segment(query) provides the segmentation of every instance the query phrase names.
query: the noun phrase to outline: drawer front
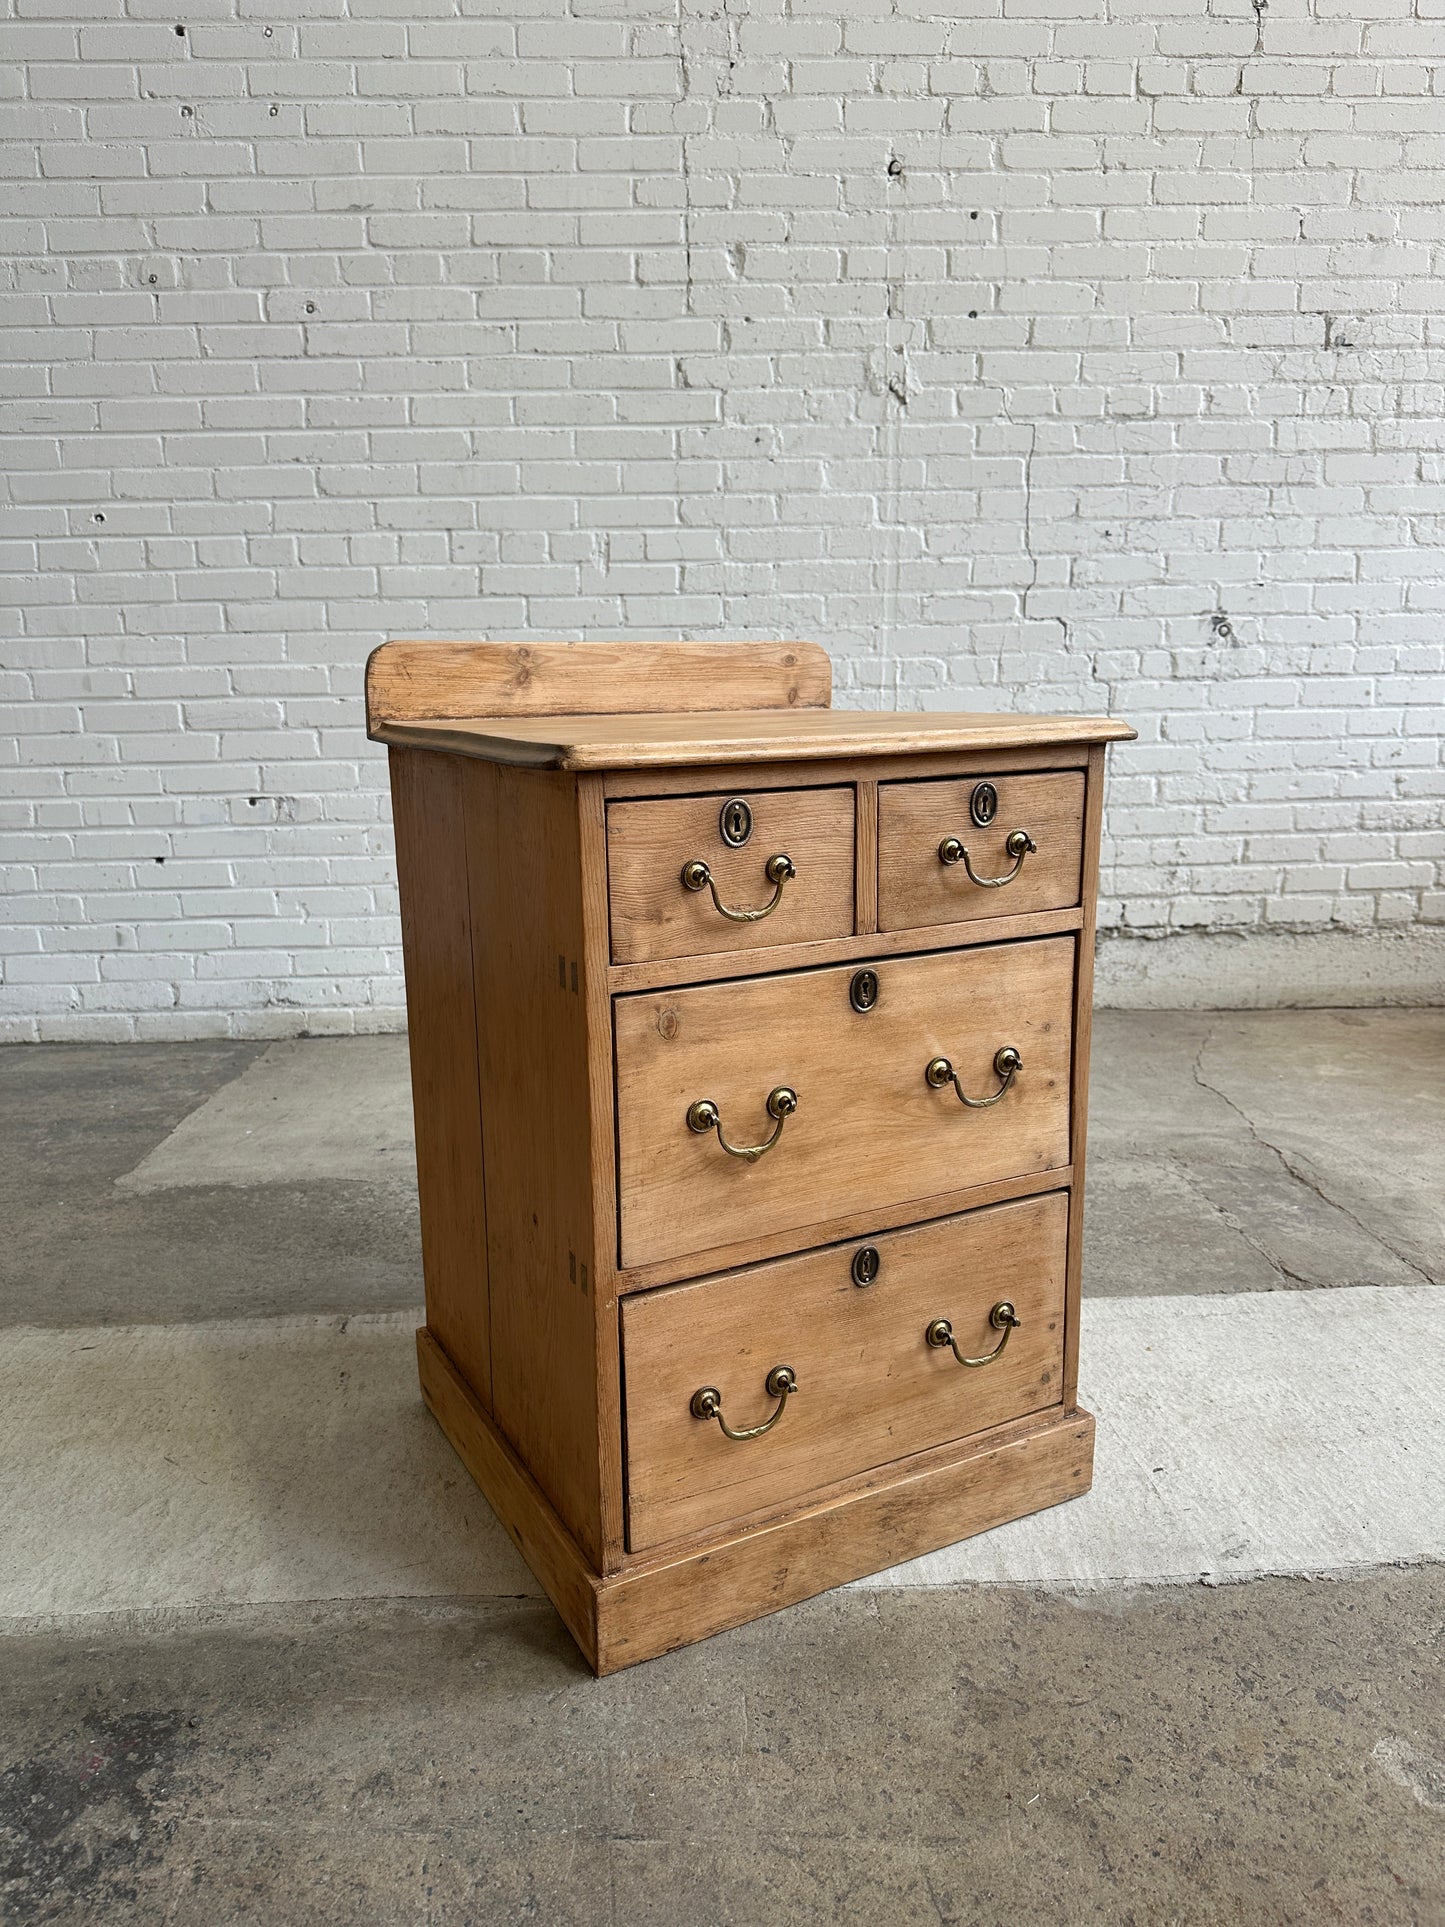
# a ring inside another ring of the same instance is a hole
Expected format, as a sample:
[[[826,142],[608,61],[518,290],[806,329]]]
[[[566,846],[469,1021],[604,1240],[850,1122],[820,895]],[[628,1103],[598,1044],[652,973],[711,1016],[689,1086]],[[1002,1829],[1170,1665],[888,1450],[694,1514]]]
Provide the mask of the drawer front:
[[[1079,771],[880,784],[879,794],[879,926],[894,930],[1072,907],[1080,901],[1084,778]],[[1035,847],[1009,843],[1020,831]]]
[[[607,831],[612,953],[614,962],[629,963],[847,936],[854,930],[854,794],[851,787],[733,793],[614,802],[607,811]],[[787,858],[792,875],[784,875],[778,858]]]
[[[877,1273],[865,1288],[853,1283],[852,1267],[859,1245],[846,1245],[624,1300],[623,1331],[627,1431],[629,1545],[637,1550],[804,1496],[815,1488],[1054,1405],[1061,1398],[1067,1197],[1057,1194],[999,1206],[872,1239]],[[779,1406],[765,1384],[778,1366],[790,1367],[797,1385],[770,1431],[747,1441],[726,1438],[717,1420],[695,1416],[691,1401],[704,1388],[717,1392],[723,1419],[736,1431],[759,1425]],[[926,1333],[938,1319],[947,1320],[960,1353],[976,1360],[1003,1348],[985,1365],[963,1366],[945,1341],[930,1345]],[[999,1304],[1011,1304],[1018,1326],[990,1322]]]
[[[849,1000],[856,965],[622,997],[615,1001],[621,1260],[628,1266],[682,1258],[745,1240],[824,1224],[830,1219],[932,1198],[975,1184],[1059,1168],[1068,1163],[1074,938],[1065,937],[876,961],[876,1000],[861,1012]],[[996,1102],[984,1109],[965,1106],[957,1090],[977,1101],[998,1095],[1005,1079],[995,1059],[1011,1047],[1023,1060]],[[948,1059],[959,1082],[931,1086],[926,1071],[936,1059]],[[752,1160],[727,1153],[721,1140],[749,1150],[776,1134],[770,1148]],[[768,1110],[771,1093],[794,1092],[797,1108]],[[702,1102],[714,1107],[716,1126],[694,1108]]]

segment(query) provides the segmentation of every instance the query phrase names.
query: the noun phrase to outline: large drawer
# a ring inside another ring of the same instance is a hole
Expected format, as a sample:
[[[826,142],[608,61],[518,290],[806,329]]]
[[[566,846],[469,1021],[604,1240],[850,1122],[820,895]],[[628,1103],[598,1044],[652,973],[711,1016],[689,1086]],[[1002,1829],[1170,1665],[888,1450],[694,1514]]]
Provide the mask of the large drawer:
[[[867,1286],[854,1283],[854,1261],[863,1247],[850,1244],[624,1300],[623,1307],[629,1542],[634,1551],[801,1497],[821,1486],[1056,1404],[1061,1396],[1067,1198],[1056,1192],[872,1239],[875,1263],[859,1265]],[[694,1398],[711,1389],[726,1424],[736,1431],[760,1425],[784,1402],[774,1427],[752,1440],[728,1439],[716,1418],[696,1415]],[[797,1391],[770,1396],[766,1381],[780,1367],[791,1370]],[[926,1335],[939,1318],[947,1321],[959,1353],[987,1364],[962,1365],[942,1334]],[[999,1305],[1011,1305],[1018,1326],[990,1316]]]
[[[895,930],[1071,907],[1080,902],[1084,783],[1081,771],[1056,772],[884,783],[879,788],[879,928]]]
[[[626,996],[615,1001],[621,1263],[637,1267],[949,1193],[971,1185],[1059,1168],[1068,1163],[1074,938],[1064,937],[875,961],[876,997],[861,1011],[849,999],[857,965]],[[930,1083],[928,1071],[946,1059],[957,1079]],[[771,1148],[751,1158],[728,1154],[723,1142],[751,1151],[772,1137]],[[1011,1075],[999,1061],[1011,1049],[1022,1062]],[[777,1092],[796,1095],[791,1112]]]
[[[851,787],[714,794],[619,801],[608,806],[607,833],[612,957],[626,963],[849,936],[854,930],[854,793]]]

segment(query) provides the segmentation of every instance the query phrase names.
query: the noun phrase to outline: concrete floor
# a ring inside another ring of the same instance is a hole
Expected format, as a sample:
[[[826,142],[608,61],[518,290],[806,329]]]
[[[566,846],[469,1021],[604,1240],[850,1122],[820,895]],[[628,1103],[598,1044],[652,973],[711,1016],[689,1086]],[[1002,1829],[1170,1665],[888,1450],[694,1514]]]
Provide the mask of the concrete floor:
[[[1445,1171],[1445,1012],[1102,1013],[1096,1027],[1082,1394],[1101,1417],[1099,1476],[1089,1498],[602,1683],[593,1681],[416,1399],[407,1347],[420,1284],[404,1046],[393,1038],[300,1044],[10,1048],[0,1063],[0,1920],[69,1922],[874,1922],[1445,1922]]]

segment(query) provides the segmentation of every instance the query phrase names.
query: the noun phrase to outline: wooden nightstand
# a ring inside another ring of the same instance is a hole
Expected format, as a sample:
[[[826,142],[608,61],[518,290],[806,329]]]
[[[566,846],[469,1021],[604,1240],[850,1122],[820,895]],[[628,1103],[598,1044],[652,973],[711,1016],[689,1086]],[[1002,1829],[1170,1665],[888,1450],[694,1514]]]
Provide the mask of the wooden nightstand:
[[[1087,1490],[1094,1421],[1075,1404],[1082,1189],[1096,883],[1105,743],[1134,733],[1109,718],[832,712],[827,656],[806,644],[401,644],[377,650],[366,672],[369,733],[390,746],[415,1101],[427,1316],[418,1340],[423,1395],[594,1667],[609,1672]]]

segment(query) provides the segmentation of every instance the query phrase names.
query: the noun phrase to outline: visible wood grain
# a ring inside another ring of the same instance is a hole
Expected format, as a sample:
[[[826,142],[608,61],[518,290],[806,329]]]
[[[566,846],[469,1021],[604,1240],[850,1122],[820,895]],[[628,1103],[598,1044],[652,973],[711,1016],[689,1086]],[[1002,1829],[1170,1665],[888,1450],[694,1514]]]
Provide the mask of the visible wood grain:
[[[961,941],[989,943],[1077,931],[1084,917],[1080,906],[1064,910],[990,919],[975,931],[961,932],[954,923],[893,932],[866,931],[859,935],[771,949],[756,948],[704,956],[663,959],[643,964],[617,964],[607,970],[608,985],[616,996],[641,990],[851,961],[858,964],[883,958],[959,946]]]
[[[590,1666],[596,1667],[596,1575],[544,1494],[478,1400],[475,1393],[431,1333],[424,1328],[417,1332],[418,1368],[423,1399],[525,1561],[542,1584]]]
[[[1008,1438],[981,1440],[976,1449],[917,1467],[892,1467],[860,1488],[771,1525],[746,1531],[658,1562],[630,1567],[598,1589],[596,1670],[606,1674],[796,1603],[823,1591],[1087,1492],[1092,1479],[1094,1422],[1087,1413],[1076,1411],[1051,1420],[1031,1420]]]
[[[579,818],[575,785],[570,778],[476,764],[467,796],[478,1036],[487,1151],[485,1170],[491,1288],[493,1413],[556,1510],[595,1564],[602,1559],[600,1442],[595,1340],[593,1227],[587,1021],[581,990],[583,921]]]
[[[754,790],[617,802],[607,808],[607,842],[613,958],[629,962],[737,951],[849,935],[854,926],[854,799],[851,787],[825,789]],[[791,856],[797,875],[784,883],[776,909],[762,922],[742,924],[724,918],[707,889],[694,893],[683,886],[682,868],[693,859],[707,862],[724,905],[750,909],[766,904],[775,892],[765,867],[777,852]],[[744,847],[729,847],[719,828],[720,809],[735,794],[752,809],[753,831]]]
[[[726,642],[471,642],[394,641],[374,650],[366,667],[367,729],[374,737],[385,725],[429,719],[698,711],[723,707],[740,710],[826,708],[831,698],[831,665],[826,652],[814,643]]]
[[[1105,752],[1101,746],[1090,751],[1083,833],[1082,901],[1086,917],[1078,938],[1074,987],[1075,1041],[1073,1069],[1071,1149],[1075,1172],[1066,1279],[1064,1397],[1070,1404],[1076,1399],[1079,1349],[1085,1191],[1085,1169],[1090,1058],[1092,1031],[1094,962],[1105,764]]]
[[[856,918],[855,930],[861,934],[875,933],[878,927],[878,893],[879,875],[878,840],[879,785],[869,776],[860,778],[856,785],[856,879],[855,884]]]
[[[650,714],[489,717],[477,711],[470,719],[380,720],[371,733],[380,740],[445,750],[507,764],[575,770],[681,766],[705,768],[722,764],[830,756],[869,757],[978,748],[1007,751],[1014,747],[1117,740],[1135,733],[1111,718],[971,714],[844,712],[799,709],[780,711]]]
[[[616,1183],[613,1062],[608,974],[609,924],[605,801],[601,776],[593,774],[576,779],[582,916],[581,993],[586,1027],[586,1079],[590,1124],[590,1286],[594,1317],[593,1344],[596,1363],[601,1567],[604,1573],[614,1569],[624,1552],[624,1498],[620,1339],[616,1263]]]
[[[733,1241],[726,1245],[651,1264],[619,1269],[616,1274],[616,1289],[623,1298],[662,1286],[727,1272],[791,1254],[804,1245],[814,1248],[865,1241],[907,1225],[933,1222],[997,1204],[1071,1186],[1072,1168],[1066,1165],[1035,1173],[963,1187],[925,1198],[913,1198],[882,1206],[871,1202],[865,1210],[847,1212],[807,1229],[806,1236],[790,1230]]]
[[[491,1400],[490,1314],[482,1132],[473,990],[472,950],[463,790],[475,767],[457,759],[394,748],[389,754],[405,971],[423,1265],[428,1323],[486,1406]]]
[[[746,1237],[807,1228],[839,1214],[931,1195],[950,1187],[1055,1168],[1067,1164],[1073,940],[1058,939],[896,960],[880,966],[877,1006],[862,1015],[851,1008],[847,967],[617,999],[615,1008],[622,1264],[641,1265]],[[719,1106],[724,1133],[734,1145],[759,1144],[773,1129],[764,1100],[780,1084],[795,1089],[799,1102],[772,1151],[751,1164],[725,1154],[713,1133],[697,1136],[685,1123],[691,1102],[709,1098]],[[999,1105],[967,1110],[951,1088],[929,1089],[923,1074],[932,1057],[950,1058],[969,1096],[986,1097],[997,1088],[993,1057],[1004,1044],[1020,1050],[1024,1067]]]
[[[1034,1419],[986,1435],[970,1447],[949,1446],[868,1475],[779,1520],[689,1550],[630,1559],[616,1575],[596,1575],[542,1492],[434,1339],[424,1330],[418,1333],[419,1368],[425,1401],[594,1670],[603,1675],[796,1603],[841,1583],[1085,1493],[1092,1479],[1094,1421],[1082,1411]]]
[[[634,1551],[774,1506],[840,1479],[1056,1404],[1061,1396],[1067,1198],[1057,1193],[879,1237],[876,1282],[860,1289],[850,1272],[856,1244],[627,1299],[622,1312],[627,1382],[628,1542]],[[715,1421],[700,1421],[690,1410],[692,1395],[704,1385],[721,1391],[724,1415],[735,1428],[763,1422],[776,1406],[764,1389],[769,1371],[781,1363],[794,1369],[798,1386],[772,1432],[744,1444],[728,1440]],[[994,1362],[971,1370],[924,1341],[932,1319],[946,1316],[967,1355],[982,1356],[1000,1344],[988,1314],[1003,1299],[1012,1302],[1021,1321]]]
[[[591,1660],[603,1672],[1087,1488],[1093,1423],[1076,1411],[1082,1176],[1103,743],[1133,733],[1108,719],[838,715],[767,704],[732,675],[753,675],[735,651],[722,678],[690,649],[605,658],[587,649],[415,647],[381,653],[371,678],[379,734],[396,744],[398,834],[424,1202],[429,1330],[418,1339],[426,1396]],[[727,925],[732,948],[666,955],[679,948],[668,910],[624,910],[636,961],[611,961],[616,900],[645,896],[651,865],[705,804],[713,831],[722,794],[848,792],[853,833],[835,858],[844,916],[805,940],[776,927]],[[1018,797],[1071,793],[1049,851],[1077,824],[1086,770],[1077,883],[1029,909],[1029,894],[989,893],[984,917],[923,907],[903,852],[884,845],[926,786],[1000,781],[999,850]],[[717,1382],[737,1422],[757,1421],[770,1364],[787,1362],[803,1387],[768,1438],[743,1445],[680,1415],[698,1382]],[[799,1090],[778,1146],[751,1166],[685,1128],[691,1098],[717,1101],[730,1137],[753,1142],[771,1128],[763,1100],[776,1082]],[[996,1364],[971,1373],[921,1342],[931,1316],[949,1316],[971,1350],[991,1349],[987,1307],[1009,1295],[1025,1323]],[[969,1111],[922,1079],[931,1055],[952,1058],[968,1091],[993,1089],[992,1052],[1020,1048],[1024,1070],[999,1106]],[[866,1293],[846,1278],[857,1242],[878,1242],[881,1278]],[[881,979],[878,1004],[852,1012],[847,985],[866,960]],[[930,918],[877,933],[901,890],[905,916]]]
[[[880,923],[885,930],[986,919],[1068,907],[1079,904],[1085,779],[1081,773],[1000,774],[987,777],[998,793],[997,818],[985,829],[972,822],[969,803],[979,780],[882,783],[879,800],[879,877]],[[962,862],[949,866],[939,858],[939,843],[952,835],[966,846],[975,872],[986,877],[1003,876],[1015,863],[1005,847],[1010,832],[1025,828],[1037,844],[1010,882],[995,889],[972,883]]]
[[[768,759],[708,766],[704,774],[685,765],[610,769],[603,773],[608,801],[627,797],[690,793],[700,788],[738,790],[748,787],[791,787],[802,781],[817,787],[875,779],[898,780],[959,777],[999,767],[1000,753],[996,746],[890,754],[883,763],[871,758],[861,765],[857,755],[826,755]],[[1088,745],[1061,742],[1030,746],[1009,746],[1007,764],[1012,770],[1086,768]]]

